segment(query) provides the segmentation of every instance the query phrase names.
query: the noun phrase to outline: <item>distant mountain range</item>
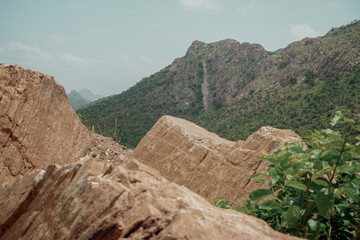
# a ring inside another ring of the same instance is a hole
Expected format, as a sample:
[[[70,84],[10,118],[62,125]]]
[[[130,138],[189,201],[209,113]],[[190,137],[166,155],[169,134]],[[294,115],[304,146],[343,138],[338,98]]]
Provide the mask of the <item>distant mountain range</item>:
[[[101,98],[103,98],[103,96],[94,94],[89,90],[87,89],[83,89],[78,92],[75,90],[73,90],[68,94],[67,95],[74,110],[77,110],[86,105]]]
[[[133,148],[161,116],[167,114],[190,120],[230,140],[244,139],[251,133],[266,125],[282,128],[291,128],[302,136],[310,129],[325,127],[326,121],[335,110],[344,107],[349,108],[354,117],[360,117],[360,21],[354,21],[347,25],[331,29],[324,37],[308,38],[289,44],[286,48],[273,52],[266,51],[260,44],[240,43],[231,39],[208,44],[198,41],[193,42],[183,57],[175,59],[172,64],[149,77],[143,79],[134,86],[120,94],[111,96],[92,103],[79,111],[87,116],[90,125],[94,125],[96,130],[101,132],[99,121],[109,129],[116,127],[121,133],[121,143]]]

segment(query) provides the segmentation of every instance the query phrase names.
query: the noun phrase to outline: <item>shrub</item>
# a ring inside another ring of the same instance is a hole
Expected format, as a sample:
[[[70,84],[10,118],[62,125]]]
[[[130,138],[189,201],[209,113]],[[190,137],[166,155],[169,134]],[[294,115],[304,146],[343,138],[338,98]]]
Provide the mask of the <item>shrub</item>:
[[[360,124],[345,116],[347,109],[336,112],[335,116],[330,122],[331,128],[320,131],[316,130],[304,141],[309,148],[305,149],[303,143],[293,144],[286,144],[283,149],[278,151],[271,155],[263,156],[261,159],[270,163],[265,173],[255,174],[251,179],[260,182],[269,182],[271,186],[267,189],[257,189],[249,195],[249,200],[244,201],[245,207],[236,207],[235,210],[253,215],[266,221],[276,230],[296,236],[312,239],[359,239],[360,231],[360,166],[359,162],[360,156],[360,135],[356,136],[355,132],[360,132]],[[333,129],[338,123],[347,125],[348,132],[344,135]],[[265,200],[270,198],[273,200]]]

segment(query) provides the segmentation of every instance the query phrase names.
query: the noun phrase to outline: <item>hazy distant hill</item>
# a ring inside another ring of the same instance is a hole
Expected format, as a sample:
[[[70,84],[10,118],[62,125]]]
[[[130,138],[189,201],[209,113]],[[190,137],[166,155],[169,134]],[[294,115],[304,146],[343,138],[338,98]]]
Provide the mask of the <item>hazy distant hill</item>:
[[[333,28],[324,37],[308,38],[292,43],[285,48],[274,52],[268,52],[260,44],[240,43],[231,39],[208,44],[198,41],[194,41],[184,57],[175,59],[172,64],[157,73],[143,79],[134,86],[120,94],[109,97],[91,104],[79,112],[86,114],[90,125],[100,126],[99,122],[106,123],[106,127],[118,126],[122,133],[121,143],[133,148],[158,119],[165,114],[177,116],[191,120],[220,135],[231,140],[243,139],[262,126],[267,125],[282,128],[291,128],[301,135],[309,129],[322,127],[335,108],[348,107],[355,116],[360,116],[360,23],[358,21],[339,28]]]
[[[103,98],[103,96],[102,95],[94,94],[89,90],[87,89],[83,89],[78,92],[78,93],[85,98],[91,101],[92,102],[97,100],[101,98]]]
[[[73,109],[76,110],[85,105],[91,103],[91,101],[90,100],[85,98],[79,94],[76,90],[73,90],[68,94],[67,95],[70,101],[70,103]]]
[[[90,90],[86,89],[83,89],[78,92],[75,90],[73,90],[68,94],[67,95],[74,110],[77,110],[86,105],[103,97],[104,96],[93,94]]]

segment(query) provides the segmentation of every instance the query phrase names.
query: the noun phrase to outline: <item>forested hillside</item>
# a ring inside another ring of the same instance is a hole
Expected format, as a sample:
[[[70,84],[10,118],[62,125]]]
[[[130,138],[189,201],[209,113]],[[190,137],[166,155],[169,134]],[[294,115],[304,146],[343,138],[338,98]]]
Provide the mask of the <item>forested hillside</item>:
[[[194,41],[184,57],[175,59],[173,63],[157,73],[143,79],[134,86],[120,94],[102,99],[79,111],[88,119],[89,126],[94,125],[95,130],[109,136],[115,136],[123,145],[134,147],[158,119],[164,114],[168,114],[188,119],[226,138],[233,140],[243,139],[260,127],[266,125],[283,128],[291,128],[301,135],[309,129],[320,126],[333,110],[343,107],[348,107],[355,117],[359,117],[360,107],[359,71],[360,59],[360,22],[356,21],[350,24],[330,30],[325,36],[311,39],[307,38],[289,45],[284,49],[269,53],[260,44],[241,43],[230,39],[208,44],[198,41]]]

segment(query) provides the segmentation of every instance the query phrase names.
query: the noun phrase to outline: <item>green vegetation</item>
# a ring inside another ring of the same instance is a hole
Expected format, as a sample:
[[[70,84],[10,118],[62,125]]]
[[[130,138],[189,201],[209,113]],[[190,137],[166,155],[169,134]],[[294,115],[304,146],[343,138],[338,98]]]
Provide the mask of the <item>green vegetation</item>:
[[[199,125],[225,138],[236,141],[240,139],[244,139],[261,127],[270,125],[277,128],[290,129],[303,136],[308,134],[309,130],[317,128],[326,128],[326,120],[331,116],[333,109],[337,109],[346,108],[350,110],[349,114],[356,119],[360,119],[360,67],[356,66],[350,71],[329,76],[323,80],[314,79],[314,85],[310,86],[304,82],[293,85],[266,90],[259,91],[243,98],[234,104],[228,107],[224,107],[216,110],[205,112],[192,120]]]
[[[220,208],[228,209],[232,208],[228,205],[226,204],[230,202],[230,201],[222,199],[218,199],[215,203],[211,202],[210,202],[212,205]]]
[[[95,132],[111,137],[113,137],[113,132],[117,132],[120,143],[133,149],[160,117],[166,114],[177,116],[190,119],[198,115],[203,108],[201,87],[203,74],[203,68],[201,63],[195,62],[188,65],[189,71],[178,75],[168,67],[162,70],[158,73],[143,79],[134,86],[120,94],[104,98],[86,107],[87,108],[76,111],[81,114],[85,114],[88,120],[87,126],[94,127]],[[180,77],[186,77],[186,81],[179,81]]]
[[[266,221],[276,230],[296,236],[312,239],[359,239],[360,235],[360,137],[360,121],[356,125],[354,120],[346,117],[346,109],[337,112],[331,122],[331,129],[316,130],[304,141],[309,148],[305,149],[302,143],[285,145],[285,149],[280,150],[269,156],[263,156],[261,159],[270,163],[265,173],[255,174],[251,179],[261,183],[269,182],[271,186],[267,189],[257,189],[249,195],[250,200],[244,200],[245,207],[236,207],[235,210],[253,215]],[[344,124],[348,130],[346,134],[333,130],[336,124]],[[227,206],[228,201],[221,199],[214,205],[221,207]]]
[[[262,126],[269,125],[274,127],[292,129],[301,135],[306,135],[309,129],[323,127],[333,109],[348,108],[353,118],[360,118],[360,72],[359,68],[360,22],[356,21],[348,25],[333,29],[323,37],[312,39],[307,39],[291,44],[284,49],[270,53],[257,44],[239,43],[234,40],[225,40],[208,44],[196,42],[191,46],[184,57],[175,59],[173,63],[157,73],[143,79],[134,86],[120,94],[101,99],[78,111],[78,113],[86,114],[89,128],[93,126],[96,132],[111,136],[112,131],[119,133],[120,143],[133,149],[160,117],[167,114],[189,120],[225,138],[232,140],[245,139]],[[204,74],[204,62],[206,66],[209,95],[207,100],[208,110],[204,111],[202,85]],[[100,125],[104,127],[108,131],[101,131]]]
[[[189,108],[182,108],[180,104],[181,100],[175,98],[174,75],[167,67],[160,72],[161,76],[157,74],[144,79],[133,87],[119,95],[106,98],[78,111],[79,113],[86,114],[88,120],[86,124],[90,127],[94,126],[96,132],[111,136],[114,131],[115,122],[117,125],[117,132],[122,134],[118,138],[123,145],[133,148],[151,128],[161,116],[167,114],[187,119],[227,139],[235,141],[246,138],[261,127],[269,125],[274,127],[293,130],[301,135],[306,135],[310,129],[324,128],[326,120],[330,117],[333,109],[346,108],[350,110],[349,114],[358,119],[360,115],[360,67],[356,66],[350,71],[329,76],[322,80],[314,78],[314,85],[309,84],[305,81],[283,87],[256,91],[251,91],[249,95],[229,106],[225,106],[218,100],[213,101],[211,107],[206,113],[203,109],[201,87],[202,81],[194,76],[202,74],[200,67],[196,64],[193,78],[198,80],[185,89],[190,93]],[[159,79],[167,79],[160,83]],[[100,128],[109,129],[104,132]]]

